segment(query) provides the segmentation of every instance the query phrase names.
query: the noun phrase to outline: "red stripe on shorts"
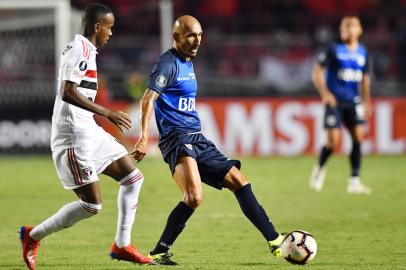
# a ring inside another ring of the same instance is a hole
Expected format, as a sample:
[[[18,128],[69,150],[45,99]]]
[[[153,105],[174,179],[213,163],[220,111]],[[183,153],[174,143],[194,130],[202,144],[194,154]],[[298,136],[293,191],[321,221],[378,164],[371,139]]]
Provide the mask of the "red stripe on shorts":
[[[72,173],[73,173],[74,179],[76,185],[80,185],[82,182],[81,176],[80,175],[80,171],[77,165],[76,159],[74,155],[74,150],[75,149],[72,148],[68,149],[68,156],[71,169]]]

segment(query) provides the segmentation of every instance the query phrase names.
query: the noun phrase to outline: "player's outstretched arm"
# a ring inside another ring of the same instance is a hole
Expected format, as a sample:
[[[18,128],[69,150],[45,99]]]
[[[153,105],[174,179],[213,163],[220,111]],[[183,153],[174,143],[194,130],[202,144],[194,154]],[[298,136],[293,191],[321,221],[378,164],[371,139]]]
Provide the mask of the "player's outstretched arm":
[[[147,152],[148,143],[149,135],[149,126],[150,120],[154,107],[154,102],[160,95],[156,92],[147,88],[144,93],[143,97],[140,101],[140,114],[139,118],[140,122],[140,135],[139,139],[135,145],[135,148],[131,154],[135,160],[140,161],[143,159]]]
[[[327,104],[331,107],[335,107],[336,105],[336,100],[332,93],[329,90],[325,81],[324,72],[325,74],[325,68],[319,64],[317,63],[314,67],[312,71],[312,79],[315,86],[315,87],[319,93],[323,103]]]
[[[120,111],[113,111],[108,109],[89,100],[77,91],[78,84],[70,81],[64,81],[62,97],[62,100],[66,102],[76,106],[94,113],[98,114],[107,118],[112,122],[123,132],[123,128],[128,130],[132,129],[132,125],[131,121],[128,116],[128,115]]]
[[[370,97],[371,80],[369,74],[365,73],[361,82],[361,96],[363,103],[366,117],[370,117],[371,116],[372,108]]]

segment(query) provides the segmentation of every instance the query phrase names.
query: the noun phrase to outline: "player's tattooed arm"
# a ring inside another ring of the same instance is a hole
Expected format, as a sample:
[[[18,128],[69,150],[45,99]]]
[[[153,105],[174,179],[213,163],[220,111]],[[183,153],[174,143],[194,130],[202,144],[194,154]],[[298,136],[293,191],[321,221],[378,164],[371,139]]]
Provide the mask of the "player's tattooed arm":
[[[334,96],[330,91],[327,86],[324,75],[325,71],[325,68],[319,64],[316,64],[313,69],[312,72],[312,79],[315,86],[315,87],[319,93],[322,100],[322,102],[331,107],[335,107],[337,102]]]
[[[147,152],[149,133],[149,126],[150,120],[154,107],[154,102],[160,95],[156,92],[147,88],[140,102],[140,114],[139,118],[140,128],[140,136],[131,155],[133,156],[135,160],[140,161],[143,159]]]
[[[123,132],[123,128],[128,130],[132,129],[132,124],[128,114],[120,111],[114,111],[97,104],[91,101],[85,97],[77,91],[78,84],[70,81],[64,81],[62,97],[62,100],[66,102],[76,106],[94,113],[98,114],[107,118],[113,123]]]

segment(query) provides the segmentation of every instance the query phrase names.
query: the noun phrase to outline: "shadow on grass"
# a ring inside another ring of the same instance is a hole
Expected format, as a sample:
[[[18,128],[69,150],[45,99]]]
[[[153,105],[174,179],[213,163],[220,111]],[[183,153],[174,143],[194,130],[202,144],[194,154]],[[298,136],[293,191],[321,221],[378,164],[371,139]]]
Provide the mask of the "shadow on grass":
[[[23,268],[24,264],[23,261],[22,263],[8,264],[6,264],[0,263],[0,269],[17,270],[21,270]]]
[[[264,266],[268,264],[261,262],[248,262],[246,263],[240,263],[236,265],[238,265],[250,267],[251,265],[252,267],[259,266]]]

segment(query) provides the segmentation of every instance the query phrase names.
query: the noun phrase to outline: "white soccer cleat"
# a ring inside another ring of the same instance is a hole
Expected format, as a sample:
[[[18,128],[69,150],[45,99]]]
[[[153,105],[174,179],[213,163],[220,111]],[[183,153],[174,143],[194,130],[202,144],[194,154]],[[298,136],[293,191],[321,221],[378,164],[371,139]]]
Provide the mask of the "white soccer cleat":
[[[361,181],[359,177],[351,177],[348,183],[347,189],[347,193],[350,194],[371,194],[372,190],[371,188],[364,185]]]
[[[309,184],[310,188],[318,192],[319,192],[322,190],[324,183],[326,172],[326,168],[324,167],[319,167],[319,165],[317,164],[313,167],[312,172],[310,177]]]

